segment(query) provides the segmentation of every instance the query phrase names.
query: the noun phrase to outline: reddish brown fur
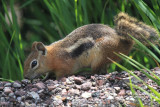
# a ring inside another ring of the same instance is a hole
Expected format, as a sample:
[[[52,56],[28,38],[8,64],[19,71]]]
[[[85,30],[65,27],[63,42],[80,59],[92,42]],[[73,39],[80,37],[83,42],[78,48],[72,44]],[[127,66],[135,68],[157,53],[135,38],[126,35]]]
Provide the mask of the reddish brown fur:
[[[83,26],[78,28],[72,32],[63,39],[52,44],[48,46],[44,46],[43,43],[39,42],[34,42],[32,46],[32,51],[31,53],[26,60],[24,66],[24,76],[28,78],[32,79],[42,74],[50,72],[48,73],[55,73],[57,78],[58,79],[64,76],[70,75],[74,73],[81,68],[88,67],[92,68],[92,73],[98,73],[102,71],[106,71],[106,65],[108,65],[112,62],[109,59],[109,58],[115,61],[119,61],[121,59],[116,55],[113,53],[122,53],[126,55],[128,55],[134,44],[134,41],[127,35],[130,34],[136,38],[136,39],[140,40],[145,43],[144,41],[145,39],[140,35],[142,34],[150,41],[153,37],[157,38],[158,33],[151,27],[141,22],[138,22],[137,19],[131,17],[124,13],[119,13],[115,19],[116,27],[113,29],[108,26],[100,24],[92,24]],[[37,65],[32,68],[31,66],[33,62],[33,61],[37,61]]]

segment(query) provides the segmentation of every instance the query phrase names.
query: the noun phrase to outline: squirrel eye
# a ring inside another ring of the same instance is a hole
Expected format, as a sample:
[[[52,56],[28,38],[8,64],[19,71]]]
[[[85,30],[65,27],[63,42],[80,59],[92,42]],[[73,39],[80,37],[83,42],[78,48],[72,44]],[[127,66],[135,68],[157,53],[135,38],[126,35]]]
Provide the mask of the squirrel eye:
[[[32,61],[31,66],[33,68],[37,65],[37,61]]]

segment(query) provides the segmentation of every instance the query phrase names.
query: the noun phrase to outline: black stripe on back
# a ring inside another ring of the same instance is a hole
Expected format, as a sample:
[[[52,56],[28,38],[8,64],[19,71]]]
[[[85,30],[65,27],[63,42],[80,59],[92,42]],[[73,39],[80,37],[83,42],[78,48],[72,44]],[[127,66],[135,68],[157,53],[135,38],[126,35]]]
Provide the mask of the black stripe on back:
[[[90,40],[89,42],[85,43],[82,44],[75,49],[70,53],[71,57],[76,57],[80,56],[83,52],[93,47],[94,46],[94,42],[93,44]]]

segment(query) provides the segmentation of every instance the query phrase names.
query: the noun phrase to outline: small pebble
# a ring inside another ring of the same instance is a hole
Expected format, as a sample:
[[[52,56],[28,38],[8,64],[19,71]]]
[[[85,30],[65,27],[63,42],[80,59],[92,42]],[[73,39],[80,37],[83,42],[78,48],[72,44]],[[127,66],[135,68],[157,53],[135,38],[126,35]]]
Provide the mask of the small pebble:
[[[4,89],[4,93],[7,94],[12,93],[12,91],[10,87],[5,87]]]
[[[67,95],[67,93],[68,93],[66,89],[63,89],[61,93],[63,95]]]
[[[17,97],[17,99],[19,102],[23,99],[21,97]]]
[[[119,91],[120,89],[120,87],[115,87],[113,88],[117,90],[115,91]]]
[[[14,82],[13,85],[14,88],[20,88],[21,86],[21,84],[17,82]]]
[[[50,85],[52,86],[47,86],[48,90],[50,91],[56,88],[56,86]]]
[[[15,91],[15,95],[17,96],[21,96],[25,95],[26,92],[24,91]]]
[[[81,85],[81,89],[85,91],[89,90],[91,88],[92,84],[91,82],[85,82],[87,83],[84,83]]]
[[[97,80],[97,84],[98,86],[102,86],[104,84],[104,80]]]
[[[9,87],[13,84],[10,83],[7,83],[3,86],[8,87]]]
[[[2,86],[0,86],[0,91],[4,89],[4,87]]]
[[[23,79],[21,82],[24,84],[28,84],[32,82],[31,81],[27,79]]]
[[[126,94],[124,89],[120,90],[121,91],[117,94],[120,96],[124,96]]]
[[[72,89],[74,88],[70,89],[69,88],[68,93],[71,94],[76,95],[80,95],[80,91],[77,89]]]
[[[115,98],[112,96],[108,96],[107,100],[108,99],[109,100],[113,100]]]
[[[88,92],[84,92],[84,94],[83,92],[81,96],[84,98],[86,98],[86,99],[91,97],[92,95],[92,94]]]
[[[66,80],[67,85],[72,85],[73,84],[71,80],[67,79]]]
[[[35,84],[39,89],[44,89],[45,87],[44,83],[40,82]]]
[[[39,79],[35,79],[32,81],[25,79],[20,82],[16,81],[12,83],[3,81],[0,81],[0,106],[5,105],[3,106],[30,107],[37,107],[35,106],[42,107],[47,107],[48,105],[52,107],[107,107],[118,107],[120,103],[121,104],[127,106],[125,107],[129,107],[132,102],[137,102],[136,98],[133,95],[131,91],[129,86],[126,83],[126,81],[129,81],[129,74],[126,72],[121,73],[115,72],[116,73],[111,73],[103,75],[98,75],[96,74],[92,76],[90,75],[84,76],[86,77],[80,76],[72,76],[64,77],[64,79],[58,80],[59,81],[52,79],[51,81],[50,79],[45,81],[45,82]],[[137,71],[133,72],[151,87],[155,88],[159,93],[160,89],[160,86],[159,86],[153,81],[145,77],[141,72]],[[142,101],[144,105],[150,105],[151,100],[149,96],[145,93],[137,89],[135,89],[136,92]],[[135,82],[136,84],[147,91],[149,91],[148,86],[147,88],[144,84],[137,82]],[[159,104],[153,100],[152,105],[156,107]],[[160,74],[156,74],[156,75],[160,77]],[[135,81],[132,75],[131,78]]]
[[[9,93],[9,97],[13,97],[14,95],[14,93]]]
[[[33,99],[38,100],[40,98],[38,94],[37,93],[32,91],[32,92],[27,93],[31,96],[32,96]]]
[[[81,85],[83,81],[83,79],[79,77],[74,77],[74,80],[76,84]]]
[[[94,92],[93,94],[92,92],[92,97],[99,97],[100,96],[100,92]]]
[[[36,88],[31,88],[30,91],[38,92],[37,91],[39,90]]]

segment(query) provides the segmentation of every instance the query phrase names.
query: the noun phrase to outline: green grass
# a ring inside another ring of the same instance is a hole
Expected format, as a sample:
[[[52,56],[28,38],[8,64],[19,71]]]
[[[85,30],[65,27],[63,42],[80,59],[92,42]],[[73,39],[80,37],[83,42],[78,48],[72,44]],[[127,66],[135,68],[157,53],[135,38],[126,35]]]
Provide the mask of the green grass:
[[[13,1],[15,0],[2,0],[2,5],[1,7],[3,11],[0,14],[0,36],[1,40],[0,45],[1,45],[0,56],[1,59],[0,64],[0,70],[1,72],[0,77],[7,79],[16,80],[20,80],[24,77],[22,76],[23,72],[23,64],[25,57],[29,53],[31,45],[33,41],[41,41],[45,43],[45,44],[49,44],[64,37],[76,28],[83,25],[93,23],[101,23],[106,24],[112,27],[114,26],[113,20],[115,15],[122,11],[126,12],[131,15],[141,20],[150,25],[152,25],[158,30],[160,29],[159,24],[160,26],[160,18],[159,7],[160,1],[154,0],[151,3],[149,0],[145,2],[141,0],[129,0],[131,1],[123,0],[80,0],[72,0],[68,1],[64,0],[44,0],[38,1],[34,0],[30,0],[23,2],[19,0]],[[158,65],[154,59],[145,53],[138,47],[135,46],[134,51],[131,52],[129,56],[148,68],[152,68]],[[17,16],[16,16],[14,8],[15,4],[18,4],[18,8],[23,14],[21,21],[23,26],[21,28],[18,24]],[[116,64],[112,64],[109,69],[109,72],[116,70],[121,70],[114,65]],[[136,69],[130,65],[126,62],[121,63],[130,70]],[[10,25],[5,21],[5,16],[9,18]],[[12,17],[9,16],[9,9],[6,7],[10,7],[11,11]],[[158,48],[153,46],[152,50],[156,50]],[[157,54],[153,57],[155,58]]]
[[[129,84],[133,95],[136,97],[140,107],[144,107],[144,106],[141,100],[138,96],[136,92],[135,93],[135,89],[137,89],[145,93],[149,96],[150,96],[151,100],[151,106],[153,106],[152,99],[160,104],[160,95],[158,91],[154,89],[146,83],[140,78],[131,71],[129,70],[125,67],[112,60],[114,64],[115,64],[122,69],[126,71],[133,76],[142,83],[146,86],[147,86],[150,91],[147,91],[140,87],[131,83],[133,82],[130,79],[130,83],[127,84]],[[155,82],[159,87],[160,85],[160,77],[155,74],[153,74],[155,73],[143,65],[131,58],[125,55],[120,53],[121,54],[114,53],[116,54],[131,65],[138,69],[140,71],[144,74],[150,79]],[[135,41],[138,44],[139,48],[143,48],[146,53],[150,53],[148,54],[153,58],[159,63],[160,63],[159,61],[160,61],[158,57],[153,53],[145,46],[140,42],[134,38],[132,37]],[[155,47],[158,54],[160,52],[159,48],[158,50],[152,43],[149,43],[154,49]]]
[[[22,43],[22,38],[20,32],[20,31],[16,18],[16,16],[13,5],[15,5],[14,4],[13,0],[12,0],[8,3],[10,3],[10,8],[12,16],[13,17],[10,17],[7,9],[6,3],[3,0],[2,2],[3,8],[5,13],[9,20],[10,24],[10,25],[7,24],[5,20],[5,17],[3,13],[0,13],[0,36],[1,40],[0,44],[1,48],[0,53],[0,60],[1,58],[0,65],[1,74],[0,76],[5,79],[14,80],[19,80],[23,79],[23,66],[22,62],[24,61],[24,51]]]
[[[106,24],[114,28],[114,22],[113,24],[114,16],[121,11],[128,13],[128,14],[137,18],[147,24],[154,26],[155,29],[160,30],[160,0],[123,0],[29,0],[25,1],[17,0],[1,0],[0,3],[0,58],[0,80],[13,82],[15,80],[23,80],[23,64],[26,57],[30,51],[31,45],[33,41],[40,41],[47,45],[51,43],[64,37],[76,28],[83,25],[93,23],[99,23]],[[158,92],[149,86],[138,77],[132,72],[130,70],[138,69],[143,73],[149,78],[159,85],[160,85],[160,78],[153,73],[150,69],[154,67],[159,66],[160,61],[159,57],[160,55],[160,51],[156,45],[150,43],[150,49],[135,39],[133,37],[137,44],[128,56],[121,54],[117,54],[124,60],[120,64],[118,63],[111,64],[110,68],[107,70],[110,72],[117,70],[120,71],[121,69],[125,70],[135,77],[150,89],[150,92],[147,92],[140,87],[133,84],[131,80],[129,84],[131,88],[133,94],[136,96],[135,88],[140,90],[146,93],[154,100],[160,103],[160,96]],[[15,13],[18,11],[21,12],[22,16],[20,20],[21,24],[19,25],[18,21],[19,16]],[[140,98],[138,96],[137,98],[141,107],[144,106]],[[141,69],[144,69],[153,75],[151,75]],[[7,16],[9,23],[5,20]],[[16,5],[19,10],[15,10]],[[8,16],[10,12],[12,17]]]

